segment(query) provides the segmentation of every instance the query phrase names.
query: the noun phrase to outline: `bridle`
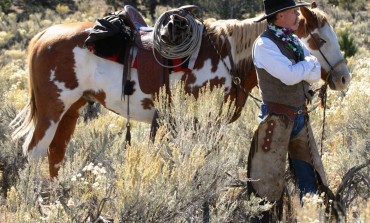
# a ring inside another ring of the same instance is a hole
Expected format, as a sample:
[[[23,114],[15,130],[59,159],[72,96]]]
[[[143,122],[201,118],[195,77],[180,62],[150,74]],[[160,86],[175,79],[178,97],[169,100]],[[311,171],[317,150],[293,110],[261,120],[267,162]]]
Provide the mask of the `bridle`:
[[[313,41],[319,52],[324,59],[327,64],[328,64],[330,68],[329,72],[327,72],[327,76],[325,80],[325,84],[327,85],[329,78],[336,68],[343,63],[346,63],[346,59],[344,58],[340,60],[333,66],[331,64],[323,53],[319,44],[318,43],[317,39],[314,36],[310,30],[309,32],[310,36],[312,37]]]
[[[327,75],[325,79],[325,83],[319,88],[313,91],[315,92],[319,91],[318,98],[319,96],[321,103],[322,108],[323,106],[323,118],[322,127],[321,142],[321,146],[320,151],[321,149],[321,156],[323,153],[323,145],[325,128],[326,118],[326,111],[327,105],[326,107],[327,97],[327,88],[329,80],[329,78],[338,66],[342,64],[342,63],[346,63],[346,59],[344,58],[340,60],[333,66],[331,64],[326,57],[322,51],[320,45],[319,45],[317,40],[314,36],[310,30],[309,29],[309,33],[313,40],[313,41],[319,52],[326,62],[329,65],[330,69],[327,73]]]

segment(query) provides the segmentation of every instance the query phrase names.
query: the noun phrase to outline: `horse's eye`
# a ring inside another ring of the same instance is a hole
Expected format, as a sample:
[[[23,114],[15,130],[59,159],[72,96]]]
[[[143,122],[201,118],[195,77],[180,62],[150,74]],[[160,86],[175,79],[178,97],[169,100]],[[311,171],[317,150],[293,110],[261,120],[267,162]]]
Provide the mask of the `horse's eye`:
[[[327,42],[323,39],[321,38],[320,38],[319,37],[320,46],[321,46]]]

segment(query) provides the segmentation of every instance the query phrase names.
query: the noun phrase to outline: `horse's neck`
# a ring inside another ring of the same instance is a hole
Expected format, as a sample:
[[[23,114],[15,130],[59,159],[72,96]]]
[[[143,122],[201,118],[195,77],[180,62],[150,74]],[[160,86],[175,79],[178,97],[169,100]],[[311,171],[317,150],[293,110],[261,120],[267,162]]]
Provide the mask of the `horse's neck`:
[[[252,52],[253,44],[254,42],[261,33],[266,29],[267,23],[264,21],[258,23],[254,22],[254,19],[247,19],[242,21],[242,24],[238,31],[236,32],[233,31],[233,35],[228,38],[232,40],[233,44],[234,43],[232,47],[232,54],[235,64],[237,64],[245,60],[247,60],[247,61],[252,59]],[[235,37],[232,36],[235,34]]]

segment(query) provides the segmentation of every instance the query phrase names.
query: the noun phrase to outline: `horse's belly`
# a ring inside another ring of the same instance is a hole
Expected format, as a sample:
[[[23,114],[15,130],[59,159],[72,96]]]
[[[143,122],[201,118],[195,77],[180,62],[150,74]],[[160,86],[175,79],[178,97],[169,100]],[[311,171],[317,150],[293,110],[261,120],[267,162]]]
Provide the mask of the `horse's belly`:
[[[122,87],[123,65],[107,60],[101,58],[96,56],[87,50],[78,47],[74,49],[76,66],[75,72],[82,92],[90,92],[93,97],[108,109],[116,113],[125,117],[130,116],[130,118],[139,121],[149,123],[151,123],[154,112],[153,104],[151,95],[145,94],[140,90],[136,69],[131,69],[131,80],[135,82],[133,95],[122,97]]]
[[[109,109],[124,117],[132,119],[140,122],[151,123],[154,113],[154,107],[146,108],[143,101],[138,99],[135,94],[133,95],[128,97],[126,94],[125,99],[119,99],[110,101],[108,97],[105,107]],[[149,103],[152,104],[151,100]]]

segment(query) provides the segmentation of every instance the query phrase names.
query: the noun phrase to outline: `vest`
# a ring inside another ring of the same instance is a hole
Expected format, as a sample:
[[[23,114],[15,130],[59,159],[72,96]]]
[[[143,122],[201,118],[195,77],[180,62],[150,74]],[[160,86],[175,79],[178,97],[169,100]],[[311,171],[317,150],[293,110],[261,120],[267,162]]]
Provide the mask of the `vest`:
[[[265,102],[271,102],[290,106],[297,107],[301,106],[306,102],[306,98],[308,99],[311,97],[309,93],[309,85],[306,81],[302,81],[294,85],[287,85],[282,82],[278,79],[274,77],[269,73],[265,69],[256,67],[258,83],[260,88],[262,100]],[[304,59],[302,54],[302,58],[298,58],[291,49],[287,48],[283,42],[279,39],[270,31],[266,30],[261,35],[261,37],[266,37],[273,41],[278,47],[283,55],[284,55],[294,63],[294,64]]]

